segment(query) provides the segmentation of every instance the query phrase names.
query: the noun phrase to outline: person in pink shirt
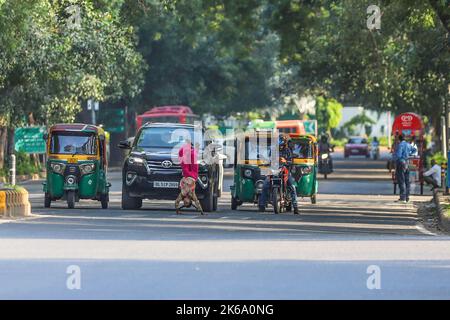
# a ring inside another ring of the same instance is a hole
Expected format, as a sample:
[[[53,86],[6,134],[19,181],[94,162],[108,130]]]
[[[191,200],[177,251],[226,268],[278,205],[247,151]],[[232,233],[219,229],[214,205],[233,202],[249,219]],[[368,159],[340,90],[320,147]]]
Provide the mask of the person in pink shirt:
[[[195,193],[195,187],[198,176],[197,150],[193,146],[190,140],[186,139],[185,143],[183,145],[180,149],[178,155],[180,164],[182,171],[182,178],[180,182],[180,193],[175,202],[175,206],[177,214],[181,214],[180,209],[184,207],[189,208],[193,203],[197,210],[199,210],[202,215],[204,214],[200,203]]]

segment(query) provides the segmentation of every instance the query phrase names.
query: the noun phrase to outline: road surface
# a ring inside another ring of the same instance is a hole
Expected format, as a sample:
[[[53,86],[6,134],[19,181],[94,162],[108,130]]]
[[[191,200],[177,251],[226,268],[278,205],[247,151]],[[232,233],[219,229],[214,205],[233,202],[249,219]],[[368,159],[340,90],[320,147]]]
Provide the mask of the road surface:
[[[73,210],[68,210],[63,202],[55,203],[51,209],[44,209],[40,182],[23,183],[30,193],[33,217],[12,221],[0,220],[0,299],[51,299],[316,299],[450,299],[450,236],[431,234],[418,223],[415,206],[396,203],[384,160],[373,161],[362,158],[345,159],[335,154],[336,172],[327,180],[320,179],[318,203],[312,206],[307,198],[301,201],[301,215],[258,213],[253,205],[244,205],[237,211],[230,211],[230,192],[225,192],[219,203],[219,212],[200,217],[193,210],[177,217],[171,201],[146,201],[142,210],[124,211],[120,209],[120,172],[111,173],[112,190],[110,208],[102,211],[98,202],[83,201]],[[229,190],[231,175],[228,170],[224,183],[224,189]],[[429,196],[413,196],[414,201],[430,200]]]

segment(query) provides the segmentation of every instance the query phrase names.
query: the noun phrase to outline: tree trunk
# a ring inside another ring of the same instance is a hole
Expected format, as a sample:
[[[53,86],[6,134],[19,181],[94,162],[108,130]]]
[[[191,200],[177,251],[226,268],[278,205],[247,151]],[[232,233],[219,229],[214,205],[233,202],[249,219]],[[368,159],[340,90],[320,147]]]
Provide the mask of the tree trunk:
[[[3,126],[0,126],[0,169],[3,169],[5,165],[5,159],[7,144],[7,128]]]

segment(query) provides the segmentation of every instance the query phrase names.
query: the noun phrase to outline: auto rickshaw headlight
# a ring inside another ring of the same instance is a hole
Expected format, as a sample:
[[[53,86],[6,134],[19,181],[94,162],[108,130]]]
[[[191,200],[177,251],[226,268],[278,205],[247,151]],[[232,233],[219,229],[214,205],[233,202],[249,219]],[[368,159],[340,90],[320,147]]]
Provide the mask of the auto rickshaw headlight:
[[[244,177],[249,178],[251,178],[253,173],[251,169],[245,169],[244,172]]]
[[[62,174],[64,172],[65,168],[65,164],[61,163],[51,163],[50,165],[53,172],[58,174]]]
[[[260,180],[259,180],[255,183],[255,187],[258,192],[262,192],[264,184],[264,181]]]
[[[310,167],[302,167],[301,172],[302,170],[302,174],[308,174],[312,172],[312,168]]]
[[[68,176],[66,180],[66,182],[68,185],[72,185],[75,184],[76,180],[76,177],[72,176]]]
[[[95,168],[95,164],[83,164],[79,166],[81,167],[80,168],[81,172],[83,175],[92,173],[93,172]]]

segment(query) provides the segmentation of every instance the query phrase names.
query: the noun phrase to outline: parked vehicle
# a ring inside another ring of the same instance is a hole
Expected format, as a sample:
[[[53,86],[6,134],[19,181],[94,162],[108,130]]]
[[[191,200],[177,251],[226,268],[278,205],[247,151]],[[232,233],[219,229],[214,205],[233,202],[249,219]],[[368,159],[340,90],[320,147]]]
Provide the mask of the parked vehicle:
[[[351,156],[364,156],[367,158],[371,157],[370,156],[369,148],[368,144],[367,139],[366,139],[362,137],[351,137],[345,145],[344,150],[344,157],[347,158]]]
[[[253,131],[236,137],[235,143],[236,149],[233,184],[231,187],[231,209],[235,210],[244,203],[252,203],[257,204],[262,191],[265,178],[271,164],[270,157],[270,150],[273,132],[271,131]]]
[[[205,212],[217,211],[218,198],[221,190],[220,181],[221,170],[219,161],[211,160],[216,159],[220,149],[209,141],[203,141],[203,130],[191,124],[153,123],[146,123],[138,132],[132,145],[127,141],[120,142],[119,147],[130,151],[125,160],[122,172],[122,209],[141,209],[143,199],[160,199],[175,200],[179,192],[179,183],[182,177],[180,165],[178,161],[178,150],[188,136],[199,149],[199,175],[196,186],[196,194]]]
[[[162,106],[158,107],[154,107],[148,111],[141,115],[138,115],[136,119],[136,125],[137,129],[141,128],[144,124],[149,123],[171,123],[190,124],[194,124],[195,121],[199,121],[199,116],[193,113],[190,107],[184,106]]]
[[[311,135],[291,135],[291,142],[293,145],[293,161],[291,169],[291,173],[296,182],[296,187],[297,195],[301,197],[310,197],[311,203],[316,204],[316,196],[318,189],[318,182],[317,178],[318,164],[317,158],[318,152],[317,145],[317,141],[315,137]]]
[[[45,196],[45,208],[50,207],[53,201],[62,200],[66,200],[69,208],[75,208],[75,203],[82,199],[91,199],[100,201],[103,209],[108,207],[110,183],[107,180],[107,136],[102,128],[96,126],[84,124],[59,124],[51,127],[45,136],[47,149],[47,175],[46,180],[43,184],[43,189]]]

